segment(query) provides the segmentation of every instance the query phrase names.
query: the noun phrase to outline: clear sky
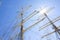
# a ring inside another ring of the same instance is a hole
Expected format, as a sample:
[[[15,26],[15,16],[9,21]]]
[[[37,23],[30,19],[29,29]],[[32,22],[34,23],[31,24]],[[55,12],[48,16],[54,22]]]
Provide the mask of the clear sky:
[[[60,5],[59,4],[60,4],[60,0],[0,0],[0,38],[3,38],[3,40],[9,40],[10,39],[10,36],[14,36],[15,34],[19,32],[19,27],[18,28],[16,28],[16,30],[12,31],[13,30],[12,28],[13,28],[14,25],[18,24],[20,21],[19,21],[16,23],[17,19],[16,17],[20,11],[21,12],[21,8],[23,7],[25,9],[25,7],[29,6],[29,5],[32,5],[32,7],[31,8],[29,8],[29,10],[28,10],[24,13],[24,18],[26,18],[28,15],[31,14],[34,10],[38,10],[39,11],[38,9],[43,9],[43,8],[50,8],[50,7],[54,7],[54,9],[48,13],[48,17],[52,20],[58,17],[58,16],[60,16]],[[43,20],[42,22],[39,22],[38,24],[31,28],[32,28],[26,31],[26,32],[24,33],[24,40],[47,40],[47,38],[51,40],[57,40],[55,33],[52,34],[53,34],[42,39],[41,37],[46,34],[52,32],[52,30],[55,31],[53,30],[51,25],[49,27],[47,27],[44,29],[40,31],[38,31],[40,27],[50,21],[47,20],[47,18]],[[41,13],[39,13],[31,18],[31,19],[29,19],[27,22],[24,23],[24,29],[28,28],[30,25],[34,24],[35,22],[40,21],[36,19],[41,19]],[[60,26],[60,21],[59,21],[55,23],[56,26]],[[20,20],[19,18],[18,20]],[[53,37],[55,37],[53,38]],[[16,24],[15,23],[16,23]],[[14,40],[15,40],[15,39]]]

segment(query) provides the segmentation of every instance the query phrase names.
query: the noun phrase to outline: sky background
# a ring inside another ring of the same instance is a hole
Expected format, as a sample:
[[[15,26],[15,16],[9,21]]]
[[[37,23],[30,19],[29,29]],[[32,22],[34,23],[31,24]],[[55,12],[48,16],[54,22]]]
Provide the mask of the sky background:
[[[18,27],[16,25],[19,24],[21,22],[21,18],[17,18],[17,16],[20,12],[21,14],[21,8],[25,9],[27,6],[32,5],[32,7],[28,9],[28,10],[24,12],[23,19],[30,15],[34,10],[38,10],[39,12],[39,9],[47,8],[54,7],[54,9],[48,13],[47,12],[48,17],[52,20],[58,17],[59,15],[60,17],[60,7],[59,3],[60,5],[60,0],[0,0],[0,38],[4,40],[10,40],[11,37],[13,37],[13,40],[17,40],[15,37],[15,35],[19,33],[20,29],[20,26],[18,26]],[[39,32],[39,28],[48,22],[49,22],[47,18],[46,18],[41,22],[40,22],[36,25],[28,30],[24,33],[24,40],[46,40],[50,39],[51,40],[57,40],[55,33],[52,34],[46,37],[42,38],[41,37],[46,34],[51,32],[55,30],[51,28],[53,27],[51,25],[40,31]],[[24,23],[24,29],[28,28],[30,26],[44,17],[41,13],[36,13],[38,14],[34,16]],[[60,26],[60,21],[57,22],[53,24],[57,25],[55,26]],[[13,27],[15,27],[15,26],[18,28],[15,29],[14,31]],[[13,31],[12,32],[12,30],[13,30]],[[54,38],[53,39],[53,37],[54,37]],[[48,38],[48,39],[47,39],[47,38]]]

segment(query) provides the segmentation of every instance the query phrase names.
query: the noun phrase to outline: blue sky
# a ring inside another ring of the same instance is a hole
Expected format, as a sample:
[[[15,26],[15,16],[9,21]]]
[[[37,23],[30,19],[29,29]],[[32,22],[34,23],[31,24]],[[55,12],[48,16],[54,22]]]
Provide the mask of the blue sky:
[[[41,9],[47,7],[47,8],[50,7],[55,7],[53,10],[48,13],[49,18],[52,20],[59,16],[60,16],[60,7],[59,3],[60,5],[60,0],[0,0],[0,37],[4,39],[4,40],[8,40],[11,35],[13,36],[16,35],[13,33],[18,33],[19,32],[19,28],[20,27],[16,28],[13,32],[12,29],[17,20],[16,16],[17,16],[20,11],[21,13],[21,8],[24,8],[30,5],[32,5],[31,9],[30,7],[29,10],[27,10],[24,14],[24,18],[25,18],[35,10]],[[38,31],[40,27],[50,21],[47,20],[47,17],[46,19],[36,25],[30,29],[25,32],[24,35],[24,40],[30,40],[28,39],[33,40],[47,40],[47,38],[40,39],[42,38],[40,37],[44,35],[42,34],[48,34],[46,33],[52,32],[53,28],[52,30],[52,26],[50,26],[40,31]],[[41,14],[39,12],[38,14],[34,16],[26,22],[24,24],[24,29],[28,28],[29,26],[38,21],[38,20],[35,19],[40,19],[41,17],[40,18]],[[56,40],[56,39],[55,35],[56,37],[55,33],[47,37],[51,39],[49,40]],[[60,21],[59,21],[55,23],[57,26],[60,26]],[[18,19],[18,23],[17,21],[18,24],[21,19]],[[1,35],[5,34],[5,36],[4,37]],[[55,39],[52,38],[53,36],[54,38]],[[15,35],[13,35],[13,34],[14,34]]]

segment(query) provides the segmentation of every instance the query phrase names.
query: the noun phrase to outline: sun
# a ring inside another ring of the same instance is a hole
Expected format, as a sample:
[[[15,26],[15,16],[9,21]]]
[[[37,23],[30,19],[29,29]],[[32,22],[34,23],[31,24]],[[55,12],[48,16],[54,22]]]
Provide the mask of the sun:
[[[47,12],[47,8],[45,8],[39,12],[41,13],[42,14],[43,14]]]

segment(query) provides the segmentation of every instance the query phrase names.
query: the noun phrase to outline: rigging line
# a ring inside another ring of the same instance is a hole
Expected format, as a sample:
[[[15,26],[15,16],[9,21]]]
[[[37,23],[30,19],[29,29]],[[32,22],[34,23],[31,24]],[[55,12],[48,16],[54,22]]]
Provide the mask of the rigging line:
[[[17,27],[18,26],[17,23],[14,27],[14,30],[12,27],[11,31],[12,30],[11,32],[13,32]],[[11,36],[10,34],[9,37]],[[15,27],[16,25],[16,28]]]
[[[31,5],[25,9],[25,11],[29,8],[31,7]]]
[[[10,26],[13,24],[11,23],[7,29],[5,30],[12,28]],[[7,30],[2,36],[4,37],[7,32]],[[17,21],[16,19],[16,22],[14,25],[18,22]],[[12,21],[12,22],[15,21],[15,19],[13,20]],[[18,19],[17,18],[17,17],[14,18]]]
[[[19,33],[14,36],[16,39],[16,36],[20,37],[21,36],[18,36],[22,34],[20,33]]]
[[[35,10],[28,16],[24,19],[23,20],[23,24],[25,22],[38,13],[42,10],[43,10],[44,9],[39,10],[37,10],[39,11]],[[48,10],[49,11],[52,9]]]
[[[59,27],[56,32],[55,31],[56,35],[56,38],[57,36],[58,40],[60,40],[59,36],[60,34],[59,30],[60,31]]]
[[[46,17],[51,23],[52,24],[53,24],[50,20],[47,15],[47,14],[44,13],[44,14]],[[54,7],[50,8],[50,9],[46,11],[46,13],[50,12],[53,8],[54,10]],[[43,8],[43,10],[44,10],[44,9]],[[54,26],[55,25],[53,25],[53,26]]]
[[[14,31],[17,27],[21,26],[21,22],[19,23],[14,25],[14,27],[10,30]]]
[[[18,25],[16,24],[12,27],[11,31],[12,29],[11,33],[12,32],[18,27],[19,27],[19,23]],[[7,35],[9,32],[8,30]]]
[[[33,6],[31,5],[27,6],[24,10],[23,8],[23,13],[31,7]],[[21,13],[19,13],[17,18],[19,18],[21,15]],[[22,12],[22,11],[21,10],[21,12]]]
[[[49,18],[47,15],[47,14],[44,13],[44,14],[51,24],[55,30],[55,31],[58,30],[58,29],[55,25]],[[58,38],[59,38],[57,33],[55,32],[57,37]],[[60,34],[59,31],[58,33]]]
[[[21,23],[15,24],[18,22],[16,22],[12,28],[11,30],[14,31],[17,27],[21,26]],[[8,31],[8,33],[9,33],[9,32]],[[4,35],[5,35],[5,34],[4,33]]]
[[[27,18],[24,22],[23,20],[23,23],[27,21],[29,19],[38,13],[40,12],[35,10],[32,15],[32,13],[31,12],[30,16],[26,17]],[[21,27],[21,23],[20,23],[16,26],[20,25]],[[16,28],[15,26],[14,30]],[[42,9],[41,8],[41,10],[42,10]],[[35,12],[37,13],[34,13]]]
[[[50,35],[56,31],[54,31],[52,32],[47,34],[41,37],[42,38],[46,37],[46,36]]]
[[[23,30],[24,33],[26,31],[38,23],[44,20],[45,19],[45,17],[36,23],[32,25],[25,30]],[[14,27],[11,29],[12,30],[12,33],[16,28],[19,27],[20,24],[17,25],[16,23],[15,27]],[[13,29],[14,28],[14,29]],[[9,33],[9,32],[8,33]]]
[[[13,27],[12,31],[13,29],[13,32],[15,28],[16,28],[18,27]],[[25,11],[29,8],[30,7],[32,6],[29,6],[28,8],[27,7]],[[18,16],[20,16],[21,12],[20,14]],[[14,25],[17,26],[19,25]],[[23,12],[24,12],[24,11],[23,10]],[[17,18],[18,18],[19,17],[17,17]]]
[[[23,19],[23,24],[25,22],[32,17],[38,13],[39,13],[39,11],[35,11],[37,10],[33,11],[28,17],[25,17],[28,19]],[[14,29],[18,28],[16,26],[21,26],[21,23],[19,23],[19,24],[14,27]],[[41,8],[41,10],[42,10],[42,9]],[[36,12],[36,13],[35,14],[35,12]],[[32,15],[32,13],[33,13],[33,14]],[[25,21],[24,22],[24,20],[25,20]]]
[[[38,11],[34,10],[36,11],[34,11],[27,17],[22,21],[25,22],[38,13],[40,12]]]
[[[21,23],[17,23],[19,24],[15,24],[14,27],[10,30],[14,31],[17,27],[21,26]]]
[[[29,6],[25,8],[24,12],[30,8],[31,6],[30,4]],[[6,33],[4,33],[3,35],[4,37]],[[14,27],[13,27],[14,29],[16,28]],[[16,23],[15,24],[17,27]],[[19,15],[18,14],[18,16],[19,16]],[[16,16],[16,18],[17,18],[17,17]],[[13,21],[14,21],[14,20],[13,19]]]
[[[40,22],[44,20],[45,18],[46,17],[43,18],[37,22],[30,26],[26,29],[25,28],[24,32],[36,25]]]
[[[50,22],[49,22],[45,24],[39,28],[39,31],[49,26],[50,24],[51,26]],[[60,16],[52,20],[53,23],[55,23],[55,22],[60,20]]]
[[[10,36],[9,40],[10,39],[13,39],[17,37],[17,35],[18,37],[20,33],[16,33],[14,36]]]
[[[24,12],[29,9],[32,5],[29,5],[29,6],[25,8],[23,12]],[[21,14],[20,12],[19,14]],[[15,27],[14,26],[14,28],[15,28]]]
[[[57,39],[58,37],[58,40],[60,40],[58,35],[57,32],[55,32],[56,36]]]
[[[11,29],[12,31],[11,32],[15,31],[12,29]],[[11,33],[9,36],[10,39],[11,35]],[[16,26],[17,26],[17,25],[16,24]],[[16,28],[15,27],[15,29],[16,29]],[[9,32],[8,31],[8,33],[9,33]],[[17,34],[17,33],[16,32],[16,34]]]
[[[10,23],[9,27],[6,30],[11,28],[10,26],[12,25],[12,23]],[[3,33],[3,35],[2,35],[4,37],[7,32],[7,31]],[[11,22],[15,21],[14,19]],[[15,17],[16,19],[18,18]],[[16,20],[16,21],[18,21]]]
[[[4,37],[6,34],[7,32],[8,34],[7,30],[2,36]],[[10,27],[9,27],[5,30],[10,29]],[[11,26],[13,24],[8,25]],[[12,22],[13,22],[13,21],[12,20]]]
[[[60,31],[58,30],[54,30],[54,31],[47,34],[41,37],[42,38],[43,38],[54,33],[55,32]],[[60,27],[60,26],[58,27],[59,29]]]
[[[56,27],[58,29],[55,29],[56,32],[55,33],[57,38],[59,39],[58,33],[59,34],[60,34],[59,30],[60,31],[60,29],[59,29]]]

